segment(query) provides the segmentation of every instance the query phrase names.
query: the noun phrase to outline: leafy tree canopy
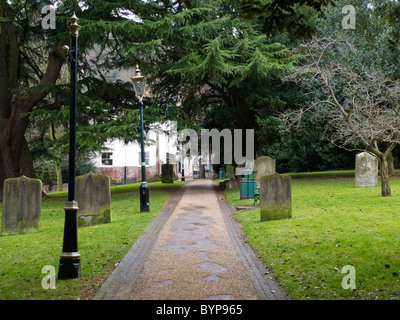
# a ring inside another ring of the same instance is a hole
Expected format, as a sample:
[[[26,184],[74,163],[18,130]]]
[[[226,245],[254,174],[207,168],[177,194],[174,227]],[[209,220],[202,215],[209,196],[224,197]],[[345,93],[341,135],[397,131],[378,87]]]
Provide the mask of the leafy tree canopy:
[[[335,1],[332,0],[315,0],[311,1],[307,0],[242,0],[240,9],[241,13],[244,18],[252,20],[256,19],[262,23],[263,30],[266,34],[271,35],[285,31],[292,33],[299,37],[309,36],[315,31],[315,27],[310,18],[315,10],[320,11],[323,6]]]

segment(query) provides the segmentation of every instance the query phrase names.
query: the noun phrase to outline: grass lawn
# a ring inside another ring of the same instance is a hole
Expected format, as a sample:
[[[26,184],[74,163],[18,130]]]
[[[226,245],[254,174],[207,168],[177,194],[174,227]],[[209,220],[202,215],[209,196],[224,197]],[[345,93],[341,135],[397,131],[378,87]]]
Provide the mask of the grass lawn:
[[[64,207],[67,197],[67,192],[54,193],[44,200],[42,205],[40,231],[36,233],[5,236],[0,236],[0,300],[65,299],[72,300],[90,298],[147,227],[163,208],[177,187],[188,182],[175,181],[173,185],[169,185],[158,183],[149,183],[150,193],[150,213],[140,213],[139,204],[139,183],[112,187],[112,223],[88,227],[78,228],[78,248],[81,255],[81,263],[82,275],[81,279],[63,280],[57,281],[55,290],[42,288],[42,279],[48,274],[42,273],[42,268],[48,265],[53,266],[57,274],[59,259],[62,249],[64,221]],[[2,207],[0,203],[0,212]]]
[[[382,198],[380,187],[355,188],[353,179],[292,179],[292,219],[261,222],[259,209],[236,212],[236,217],[243,225],[248,241],[264,260],[266,264],[284,287],[288,289],[294,299],[322,299],[327,300],[348,299],[367,300],[383,299],[387,300],[400,299],[400,179],[391,179],[392,197]],[[349,274],[340,272],[345,265],[354,266],[356,273],[356,290],[342,288],[342,279]],[[252,200],[239,200],[239,190],[227,190],[225,193],[229,202],[234,205],[252,204]]]

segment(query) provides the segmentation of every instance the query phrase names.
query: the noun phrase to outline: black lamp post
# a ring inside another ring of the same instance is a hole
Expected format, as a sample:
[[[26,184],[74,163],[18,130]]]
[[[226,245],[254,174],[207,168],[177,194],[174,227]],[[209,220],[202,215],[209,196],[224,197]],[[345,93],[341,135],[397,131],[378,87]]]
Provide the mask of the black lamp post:
[[[181,169],[182,173],[181,171],[182,174],[181,181],[185,181],[184,163],[185,159],[185,150],[183,142],[182,144],[182,171]]]
[[[149,189],[146,180],[146,161],[144,145],[144,139],[143,116],[143,99],[145,88],[146,81],[146,77],[142,76],[138,64],[136,67],[136,75],[133,77],[131,77],[136,95],[140,103],[140,115],[141,137],[141,164],[142,182],[140,188],[140,212],[150,212],[149,197]]]
[[[62,50],[66,53],[70,63],[70,114],[69,159],[69,169],[68,200],[64,206],[65,214],[65,219],[63,245],[63,251],[60,257],[58,275],[58,279],[66,279],[79,278],[81,275],[80,255],[78,251],[77,228],[77,218],[78,204],[75,200],[76,149],[76,125],[77,103],[77,73],[78,65],[77,61],[78,53],[78,37],[81,26],[78,25],[78,19],[74,12],[71,18],[71,24],[67,27],[70,31],[70,39],[71,49],[69,50],[68,46],[63,46]]]

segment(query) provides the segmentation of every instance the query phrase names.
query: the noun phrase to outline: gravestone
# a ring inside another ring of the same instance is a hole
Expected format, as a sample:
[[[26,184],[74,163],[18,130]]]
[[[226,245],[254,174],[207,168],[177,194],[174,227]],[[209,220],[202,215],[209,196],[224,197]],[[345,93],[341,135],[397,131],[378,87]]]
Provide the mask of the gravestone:
[[[43,185],[42,188],[42,192],[46,194],[50,192],[50,188],[49,185]]]
[[[109,223],[111,222],[111,203],[110,178],[106,175],[89,172],[88,174],[76,177],[76,199],[79,209],[77,214],[78,227]]]
[[[240,179],[236,178],[232,178],[228,180],[225,180],[226,184],[226,190],[237,189],[241,188],[240,187]]]
[[[2,218],[1,233],[6,235],[9,234],[15,234],[39,231],[41,210],[42,190],[42,182],[37,179],[33,179],[23,176],[18,178],[9,178],[4,181]]]
[[[226,167],[226,171],[225,178],[230,179],[230,178],[234,178],[235,176],[235,170],[233,165],[227,165]]]
[[[248,174],[248,170],[253,170],[254,168],[254,160],[243,160],[238,162],[236,167],[235,170],[235,175],[238,176],[242,176],[246,174]]]
[[[171,164],[162,164],[161,169],[162,167],[162,183],[174,183],[174,174],[173,165]]]
[[[356,155],[355,174],[355,186],[359,187],[378,186],[378,165],[379,163],[377,158],[373,155],[367,152],[364,152]]]
[[[275,173],[271,175],[266,175],[261,178],[260,183],[260,220],[263,221],[291,218],[292,214],[292,207],[291,184],[291,178]]]
[[[273,159],[267,156],[259,156],[254,162],[254,170],[257,171],[256,179],[257,181],[257,186],[260,186],[260,180],[262,176],[274,174],[276,171],[276,163],[275,159]]]

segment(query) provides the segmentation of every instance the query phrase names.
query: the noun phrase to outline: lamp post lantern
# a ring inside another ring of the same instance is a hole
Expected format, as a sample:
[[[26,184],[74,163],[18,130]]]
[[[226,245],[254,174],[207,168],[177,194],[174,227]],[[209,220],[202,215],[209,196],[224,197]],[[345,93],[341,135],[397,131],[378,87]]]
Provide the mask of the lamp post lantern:
[[[81,270],[80,255],[78,251],[77,226],[77,218],[78,204],[75,198],[76,152],[76,125],[77,103],[77,74],[78,64],[77,60],[78,56],[78,37],[81,26],[78,25],[78,19],[74,12],[71,18],[71,24],[67,27],[70,31],[70,43],[71,47],[69,50],[68,46],[63,46],[62,51],[66,53],[70,63],[70,122],[69,145],[69,170],[68,193],[68,200],[64,206],[65,214],[64,234],[63,243],[63,250],[59,262],[58,279],[66,279],[79,278],[81,275]]]
[[[140,212],[150,212],[149,197],[149,189],[146,180],[146,160],[144,144],[144,139],[143,116],[143,98],[145,90],[146,78],[145,76],[142,76],[138,65],[136,65],[136,75],[133,77],[131,77],[133,84],[136,96],[140,103],[140,116],[141,138],[141,166],[142,182],[139,190],[140,194]]]

